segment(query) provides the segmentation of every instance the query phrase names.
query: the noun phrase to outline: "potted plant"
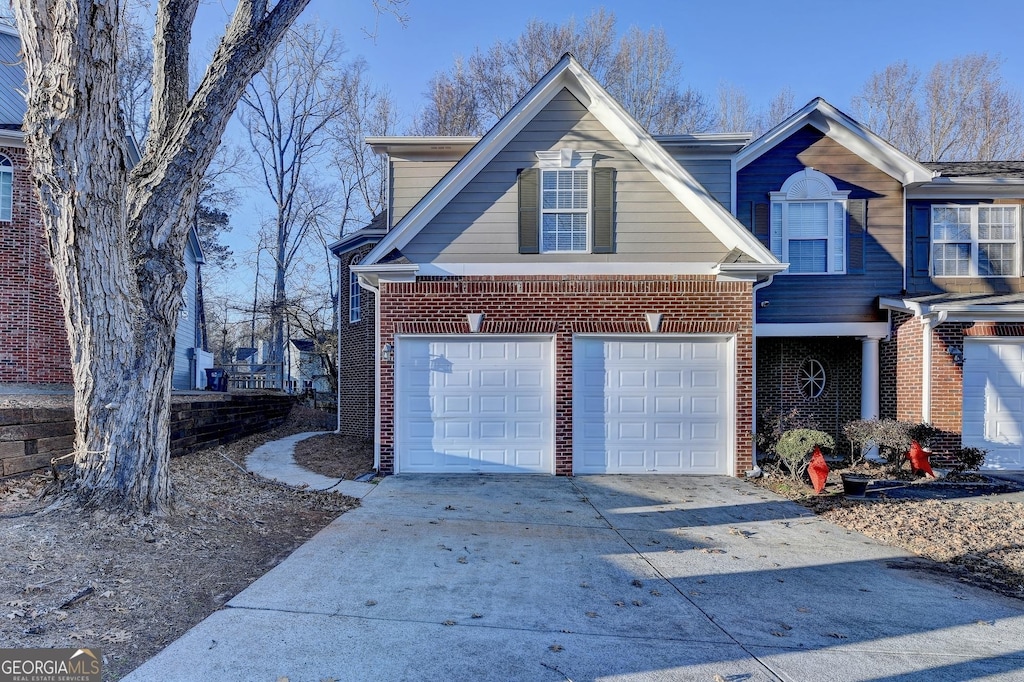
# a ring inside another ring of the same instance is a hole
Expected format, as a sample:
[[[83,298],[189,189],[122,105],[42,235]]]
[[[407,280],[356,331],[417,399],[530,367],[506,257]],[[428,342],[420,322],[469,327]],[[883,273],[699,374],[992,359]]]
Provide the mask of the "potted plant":
[[[775,446],[775,452],[785,464],[794,480],[799,480],[808,469],[817,494],[821,492],[828,474],[828,467],[824,460],[821,448],[833,449],[835,440],[828,434],[814,429],[800,428],[789,430],[782,434]]]

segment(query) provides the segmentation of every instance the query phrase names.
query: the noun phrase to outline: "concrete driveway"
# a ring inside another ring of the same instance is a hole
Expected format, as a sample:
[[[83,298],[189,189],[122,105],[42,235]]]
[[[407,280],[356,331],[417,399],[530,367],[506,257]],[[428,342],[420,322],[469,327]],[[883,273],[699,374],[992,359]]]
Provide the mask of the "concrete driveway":
[[[967,586],[932,569],[930,563],[821,521],[800,507],[741,481],[719,477],[399,476],[384,479],[357,510],[345,514],[233,600],[131,675],[128,680],[355,680],[744,680],[907,680],[1024,679],[1024,603]]]

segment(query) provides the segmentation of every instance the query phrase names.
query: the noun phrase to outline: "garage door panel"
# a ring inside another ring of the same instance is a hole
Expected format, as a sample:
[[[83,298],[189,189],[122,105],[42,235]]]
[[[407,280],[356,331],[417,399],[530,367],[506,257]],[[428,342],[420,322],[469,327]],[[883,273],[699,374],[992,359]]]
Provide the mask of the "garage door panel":
[[[728,342],[718,339],[579,337],[574,340],[574,472],[579,473],[632,473],[673,472],[728,473],[728,399],[729,378]],[[693,447],[701,447],[700,457],[694,458]]]
[[[398,472],[553,472],[553,420],[552,341],[504,337],[469,338],[407,337],[398,339],[396,365],[396,466]]]
[[[985,463],[985,468],[1007,470],[1024,470],[1024,339],[967,339],[964,346],[963,385],[962,438],[965,445],[984,448],[989,451]]]

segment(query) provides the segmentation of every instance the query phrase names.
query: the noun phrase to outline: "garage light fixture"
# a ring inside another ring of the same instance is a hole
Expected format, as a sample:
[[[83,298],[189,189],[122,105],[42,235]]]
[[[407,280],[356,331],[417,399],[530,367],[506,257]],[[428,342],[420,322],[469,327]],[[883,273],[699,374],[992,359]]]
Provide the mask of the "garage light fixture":
[[[951,357],[953,362],[957,366],[962,366],[964,361],[964,356],[963,351],[959,348],[953,345],[949,345],[946,350]]]
[[[394,350],[392,344],[388,343],[384,343],[381,348],[381,361],[385,363],[392,363],[394,356]]]

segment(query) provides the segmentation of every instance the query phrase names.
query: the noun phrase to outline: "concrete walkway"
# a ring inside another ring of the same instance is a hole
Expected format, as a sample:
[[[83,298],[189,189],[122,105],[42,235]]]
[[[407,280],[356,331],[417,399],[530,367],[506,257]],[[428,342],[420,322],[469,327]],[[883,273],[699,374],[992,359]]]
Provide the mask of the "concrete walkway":
[[[361,498],[374,489],[376,484],[336,479],[318,474],[302,467],[294,460],[295,445],[300,441],[330,432],[304,432],[266,443],[253,450],[246,460],[246,468],[255,474],[296,487],[306,487],[313,490],[325,490],[335,491],[352,497]]]
[[[250,680],[534,680],[554,682],[596,680],[839,680],[919,682],[1024,679],[1024,603],[959,583],[926,561],[822,521],[800,507],[742,481],[718,477],[405,476],[385,478],[358,508],[342,516],[213,615],[125,679],[133,681]]]

